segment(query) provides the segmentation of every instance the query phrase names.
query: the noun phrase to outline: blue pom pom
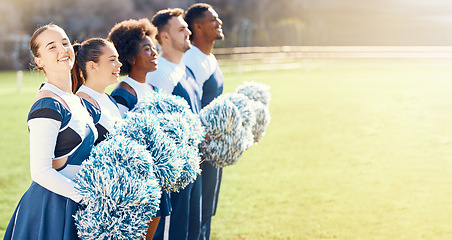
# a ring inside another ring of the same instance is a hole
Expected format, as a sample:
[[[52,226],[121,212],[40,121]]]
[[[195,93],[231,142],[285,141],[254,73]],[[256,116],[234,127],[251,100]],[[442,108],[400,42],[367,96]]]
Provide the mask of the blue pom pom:
[[[256,122],[254,126],[252,127],[252,131],[254,138],[254,142],[256,143],[261,140],[264,135],[265,135],[265,131],[271,120],[270,112],[267,106],[258,101],[252,101],[252,104],[254,107],[256,115]]]
[[[79,237],[83,239],[139,239],[147,230],[147,224],[155,214],[159,206],[161,191],[158,182],[150,171],[153,165],[152,158],[147,150],[136,142],[130,139],[119,136],[114,136],[100,143],[94,147],[89,158],[82,163],[81,169],[74,180],[81,195],[86,196],[85,207],[78,211],[74,216],[78,230]]]
[[[250,82],[245,82],[236,88],[236,92],[241,93],[248,97],[253,102],[249,105],[254,107],[256,119],[255,123],[252,127],[252,131],[254,138],[254,142],[257,143],[265,134],[266,127],[269,125],[271,119],[270,115],[269,106],[268,106],[271,99],[271,95],[269,91],[270,87],[262,83]]]
[[[161,90],[147,96],[134,107],[133,112],[142,113],[146,112],[149,115],[155,115],[161,129],[174,144],[174,149],[173,160],[178,162],[182,169],[179,169],[180,173],[177,178],[176,173],[171,176],[171,184],[165,184],[164,189],[168,191],[179,191],[179,189],[184,188],[190,183],[195,181],[201,171],[199,167],[200,161],[200,156],[198,146],[204,140],[205,132],[198,115],[192,113],[186,101],[181,97],[167,94]]]
[[[163,190],[170,191],[173,187],[180,176],[183,165],[179,158],[178,149],[174,141],[161,129],[159,117],[147,110],[143,110],[142,112],[129,112],[122,122],[114,126],[111,132],[111,135],[122,135],[135,140],[144,145],[153,157],[155,165],[154,172]]]
[[[242,119],[242,123],[245,128],[251,128],[256,122],[256,115],[252,100],[251,100],[243,94],[239,93],[228,93],[220,96],[228,99],[234,103],[240,112],[240,116]]]
[[[246,96],[250,99],[256,101],[258,101],[262,103],[267,106],[268,106],[271,99],[271,95],[269,91],[270,87],[262,83],[252,82],[245,82],[238,86],[235,92],[244,94]]]
[[[165,113],[167,114],[158,114],[162,130],[172,139],[173,139],[178,150],[178,156],[183,165],[180,176],[171,190],[176,192],[184,188],[189,184],[195,181],[201,171],[199,165],[201,160],[198,145],[204,140],[205,132],[202,126],[199,118],[195,114],[191,114],[191,119],[182,113],[175,113],[171,114]]]
[[[183,98],[179,96],[173,95],[168,94],[161,90],[158,90],[146,96],[137,103],[132,111],[135,112],[141,112],[147,110],[155,114],[165,113],[182,112],[186,111],[191,112],[187,102]]]
[[[215,99],[200,111],[201,122],[205,127],[208,137],[205,142],[202,143],[200,148],[206,161],[210,161],[211,164],[216,167],[224,167],[234,164],[238,160],[242,153],[252,145],[252,136],[249,128],[244,127],[239,108],[229,99],[229,96],[225,95]]]

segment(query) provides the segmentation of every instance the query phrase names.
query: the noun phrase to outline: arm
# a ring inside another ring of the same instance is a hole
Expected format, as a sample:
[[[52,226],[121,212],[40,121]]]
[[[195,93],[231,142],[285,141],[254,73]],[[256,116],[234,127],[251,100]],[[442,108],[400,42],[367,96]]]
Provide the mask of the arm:
[[[53,160],[57,137],[61,125],[61,121],[49,118],[35,118],[28,121],[28,124],[30,132],[30,163],[31,177],[36,183],[49,190],[63,196],[71,199],[76,202],[80,202],[82,196],[76,191],[74,182],[52,168],[52,164]]]

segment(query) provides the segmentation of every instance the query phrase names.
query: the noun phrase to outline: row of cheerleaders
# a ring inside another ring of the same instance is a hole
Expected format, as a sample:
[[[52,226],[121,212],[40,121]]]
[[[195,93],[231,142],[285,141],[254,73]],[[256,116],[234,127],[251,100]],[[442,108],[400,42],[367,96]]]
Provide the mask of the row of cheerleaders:
[[[76,178],[77,189],[86,199],[82,202],[83,208],[77,211],[75,218],[79,236],[83,239],[139,239],[145,234],[149,223],[158,210],[162,191],[177,192],[196,180],[201,171],[200,166],[201,161],[208,161],[216,167],[225,167],[235,164],[244,152],[259,141],[264,135],[270,120],[269,104],[271,97],[268,85],[254,82],[245,82],[233,92],[221,95],[201,110],[199,115],[193,114],[184,98],[157,91],[150,95],[136,105],[121,122],[117,123],[106,139],[92,149],[89,159],[84,161]]]

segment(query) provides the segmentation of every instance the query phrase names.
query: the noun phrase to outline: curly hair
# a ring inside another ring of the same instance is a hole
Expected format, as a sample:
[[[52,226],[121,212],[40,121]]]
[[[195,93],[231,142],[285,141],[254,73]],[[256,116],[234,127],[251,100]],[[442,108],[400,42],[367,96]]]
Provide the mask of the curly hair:
[[[156,13],[153,17],[151,21],[153,25],[157,28],[158,32],[156,36],[157,41],[161,44],[160,32],[165,30],[166,27],[169,21],[172,17],[176,17],[183,16],[184,12],[184,10],[180,8],[169,8],[167,9],[161,10]]]
[[[191,5],[187,10],[184,19],[187,24],[189,29],[192,33],[190,36],[190,40],[193,40],[194,34],[195,34],[194,29],[194,24],[200,20],[201,19],[205,17],[205,12],[210,8],[212,8],[212,6],[206,3],[198,3]]]
[[[126,20],[116,24],[110,31],[108,35],[107,40],[111,41],[114,45],[119,55],[119,60],[123,65],[120,74],[125,75],[129,74],[135,57],[139,51],[139,45],[143,39],[147,36],[152,38],[156,34],[156,29],[147,18],[143,18],[138,20],[132,19]]]

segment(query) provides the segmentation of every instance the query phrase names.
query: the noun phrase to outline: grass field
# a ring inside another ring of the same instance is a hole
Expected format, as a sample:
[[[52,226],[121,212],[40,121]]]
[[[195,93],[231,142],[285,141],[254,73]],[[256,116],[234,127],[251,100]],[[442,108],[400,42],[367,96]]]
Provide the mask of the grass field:
[[[232,92],[241,82],[254,80],[270,85],[273,97],[270,106],[272,121],[263,140],[244,154],[235,166],[225,167],[217,215],[213,218],[212,240],[261,239],[297,239],[316,240],[333,239],[354,240],[423,239],[452,240],[452,62],[425,60],[320,60],[306,61],[303,69],[255,72],[241,74],[225,73],[225,92]],[[2,117],[0,124],[0,236],[2,236],[17,202],[30,184],[26,117],[41,79],[39,74],[25,74],[23,91],[17,93],[14,73],[0,73],[0,113]]]

